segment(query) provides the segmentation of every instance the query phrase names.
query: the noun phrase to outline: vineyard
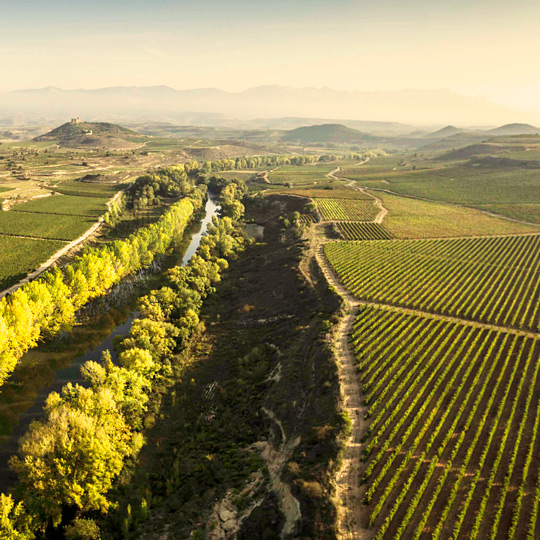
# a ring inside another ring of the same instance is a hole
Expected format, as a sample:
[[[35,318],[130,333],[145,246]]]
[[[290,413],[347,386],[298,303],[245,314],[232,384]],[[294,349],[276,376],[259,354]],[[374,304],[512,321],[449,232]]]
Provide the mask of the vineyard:
[[[8,212],[0,212],[0,234],[7,235],[34,237],[69,241],[75,239],[91,227],[95,222],[95,218],[80,216],[31,212],[20,212],[10,211]]]
[[[363,503],[367,505],[367,524],[374,532],[374,538],[538,538],[537,519],[540,489],[539,469],[540,439],[537,435],[540,426],[539,339],[510,333],[372,307],[361,307],[350,340],[358,362],[369,419],[363,450],[365,492]]]
[[[0,258],[0,290],[12,284],[14,280],[27,274],[49,258],[57,251],[66,245],[65,243],[53,240],[40,240],[21,238],[6,236],[0,236],[0,253],[2,254]]]
[[[98,217],[105,213],[107,209],[107,199],[102,197],[79,196],[63,195],[56,195],[50,197],[38,199],[14,206],[12,211],[17,212],[29,212],[85,216],[94,217]]]
[[[394,237],[382,226],[376,223],[356,222],[340,222],[338,225],[338,229],[345,240],[388,240]]]
[[[325,245],[326,256],[345,286],[357,297],[364,300],[404,307],[502,326],[537,331],[540,327],[540,235],[491,237],[435,240],[411,240],[364,242],[333,242]]]
[[[321,216],[324,221],[371,221],[375,219],[379,212],[374,199],[365,200],[365,199],[358,200],[336,199],[326,198],[328,199],[315,199],[316,204]]]
[[[322,189],[293,189],[285,191],[280,191],[280,193],[289,194],[310,198],[321,199],[325,198],[355,200],[373,200],[372,196],[364,192],[350,189]]]

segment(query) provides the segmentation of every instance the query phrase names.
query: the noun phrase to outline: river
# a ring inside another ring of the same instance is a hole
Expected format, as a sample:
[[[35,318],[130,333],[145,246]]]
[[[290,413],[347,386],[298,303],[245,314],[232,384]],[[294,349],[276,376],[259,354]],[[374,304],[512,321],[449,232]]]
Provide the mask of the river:
[[[16,477],[8,468],[9,458],[17,451],[18,441],[27,431],[31,422],[41,417],[46,399],[52,391],[59,392],[67,382],[85,384],[80,373],[80,367],[88,360],[100,361],[103,352],[108,350],[115,359],[114,340],[128,333],[133,322],[140,315],[136,310],[137,299],[163,283],[163,272],[174,265],[186,265],[200,245],[201,240],[219,207],[214,198],[209,196],[205,206],[203,219],[189,228],[170,256],[163,258],[137,274],[127,278],[110,290],[109,294],[92,302],[78,314],[78,324],[68,332],[44,343],[24,355],[14,372],[2,388],[0,395],[0,491],[5,492],[12,486]]]

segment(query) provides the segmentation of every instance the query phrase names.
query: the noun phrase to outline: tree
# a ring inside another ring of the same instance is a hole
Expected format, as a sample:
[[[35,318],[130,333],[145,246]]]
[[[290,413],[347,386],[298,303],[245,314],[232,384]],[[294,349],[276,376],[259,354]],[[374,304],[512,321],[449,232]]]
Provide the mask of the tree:
[[[33,526],[32,519],[26,512],[22,503],[16,503],[10,495],[0,494],[0,540],[31,540],[35,539],[35,535],[32,531]]]
[[[105,388],[89,389],[67,383],[61,394],[51,393],[46,404],[46,420],[32,423],[29,430],[20,441],[19,455],[12,458],[10,465],[18,475],[28,507],[33,510],[46,521],[50,519],[55,526],[61,522],[64,507],[72,507],[87,511],[93,510],[106,512],[111,504],[106,495],[112,486],[113,479],[120,473],[125,457],[134,453],[140,446],[140,439],[133,436],[118,408],[112,390]]]

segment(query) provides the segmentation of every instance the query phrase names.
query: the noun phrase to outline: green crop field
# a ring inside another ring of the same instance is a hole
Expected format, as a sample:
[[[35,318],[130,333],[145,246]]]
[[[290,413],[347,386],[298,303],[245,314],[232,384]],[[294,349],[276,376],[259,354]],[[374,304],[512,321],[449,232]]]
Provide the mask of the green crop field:
[[[489,235],[517,234],[531,232],[540,232],[540,226],[519,223],[500,217],[487,215],[479,210],[472,208],[396,196],[385,192],[372,190],[373,194],[382,199],[383,206],[389,211],[384,220],[384,227],[397,238],[417,238]],[[485,208],[489,211],[497,212],[493,209]],[[516,207],[516,215],[521,215]]]
[[[104,214],[107,210],[107,199],[100,197],[81,197],[66,195],[55,195],[55,196],[38,199],[14,206],[12,211],[17,212],[29,212],[57,214],[76,215],[94,217],[98,217]]]
[[[0,290],[8,287],[29,273],[50,257],[57,251],[63,247],[66,243],[52,240],[40,240],[16,238],[12,237],[0,236]]]
[[[357,222],[348,222],[347,221],[338,223],[338,229],[345,240],[386,240],[394,238],[383,226],[375,223]]]
[[[111,198],[121,189],[126,186],[115,184],[110,184],[85,182],[74,180],[67,180],[60,183],[51,189],[57,192],[66,195],[76,196],[95,197]]]
[[[387,190],[397,193],[437,201],[483,208],[489,207],[501,214],[516,218],[516,213],[509,210],[508,205],[540,204],[540,169],[506,168],[463,166],[456,166],[429,170],[399,171],[375,175],[368,174],[361,177],[354,177],[363,184]],[[534,207],[524,214],[518,214],[520,219],[540,224],[540,215]]]
[[[269,178],[271,182],[280,184],[291,183],[294,185],[313,185],[322,182],[328,183],[329,179],[324,176],[336,168],[336,164],[318,164],[316,165],[292,166],[284,166],[280,167],[276,170],[269,173]]]
[[[62,240],[74,240],[87,230],[95,223],[95,219],[89,217],[51,214],[45,214],[34,212],[10,212],[0,212],[0,234],[9,235],[15,235]]]
[[[360,309],[351,337],[360,372],[369,419],[363,447],[363,481],[366,487],[363,500],[368,512],[367,525],[373,532],[372,538],[533,538],[539,501],[540,487],[537,458],[540,453],[540,397],[539,370],[540,340],[534,338],[378,308],[366,307]]]
[[[317,207],[323,220],[328,221],[373,221],[379,213],[379,209],[376,205],[374,200],[360,200],[332,199],[316,199]]]
[[[361,191],[350,189],[334,189],[331,185],[326,189],[292,189],[287,191],[283,191],[283,193],[306,197],[307,198],[321,198],[344,199],[349,199],[358,200],[363,199],[372,200],[371,196]]]
[[[414,240],[329,243],[325,245],[325,253],[340,278],[353,294],[360,299],[455,316],[467,319],[516,328],[540,330],[540,235],[519,236],[432,240]]]

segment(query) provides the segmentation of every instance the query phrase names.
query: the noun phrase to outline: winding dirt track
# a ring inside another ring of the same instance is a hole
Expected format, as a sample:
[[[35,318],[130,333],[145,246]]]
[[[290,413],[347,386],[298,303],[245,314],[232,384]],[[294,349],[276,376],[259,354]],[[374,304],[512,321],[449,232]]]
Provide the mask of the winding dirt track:
[[[348,340],[356,316],[359,303],[337,278],[324,255],[324,241],[320,242],[321,237],[314,233],[313,241],[315,245],[315,258],[328,283],[332,285],[342,297],[347,311],[335,331],[335,351],[339,373],[341,401],[345,410],[348,414],[351,422],[351,432],[345,443],[341,464],[336,476],[336,497],[338,516],[338,537],[343,540],[362,540],[368,537],[369,533],[360,526],[363,520],[362,489],[360,484],[361,478],[361,467],[362,439],[365,429],[364,417],[367,411],[363,403],[361,384],[354,357],[350,349]]]

